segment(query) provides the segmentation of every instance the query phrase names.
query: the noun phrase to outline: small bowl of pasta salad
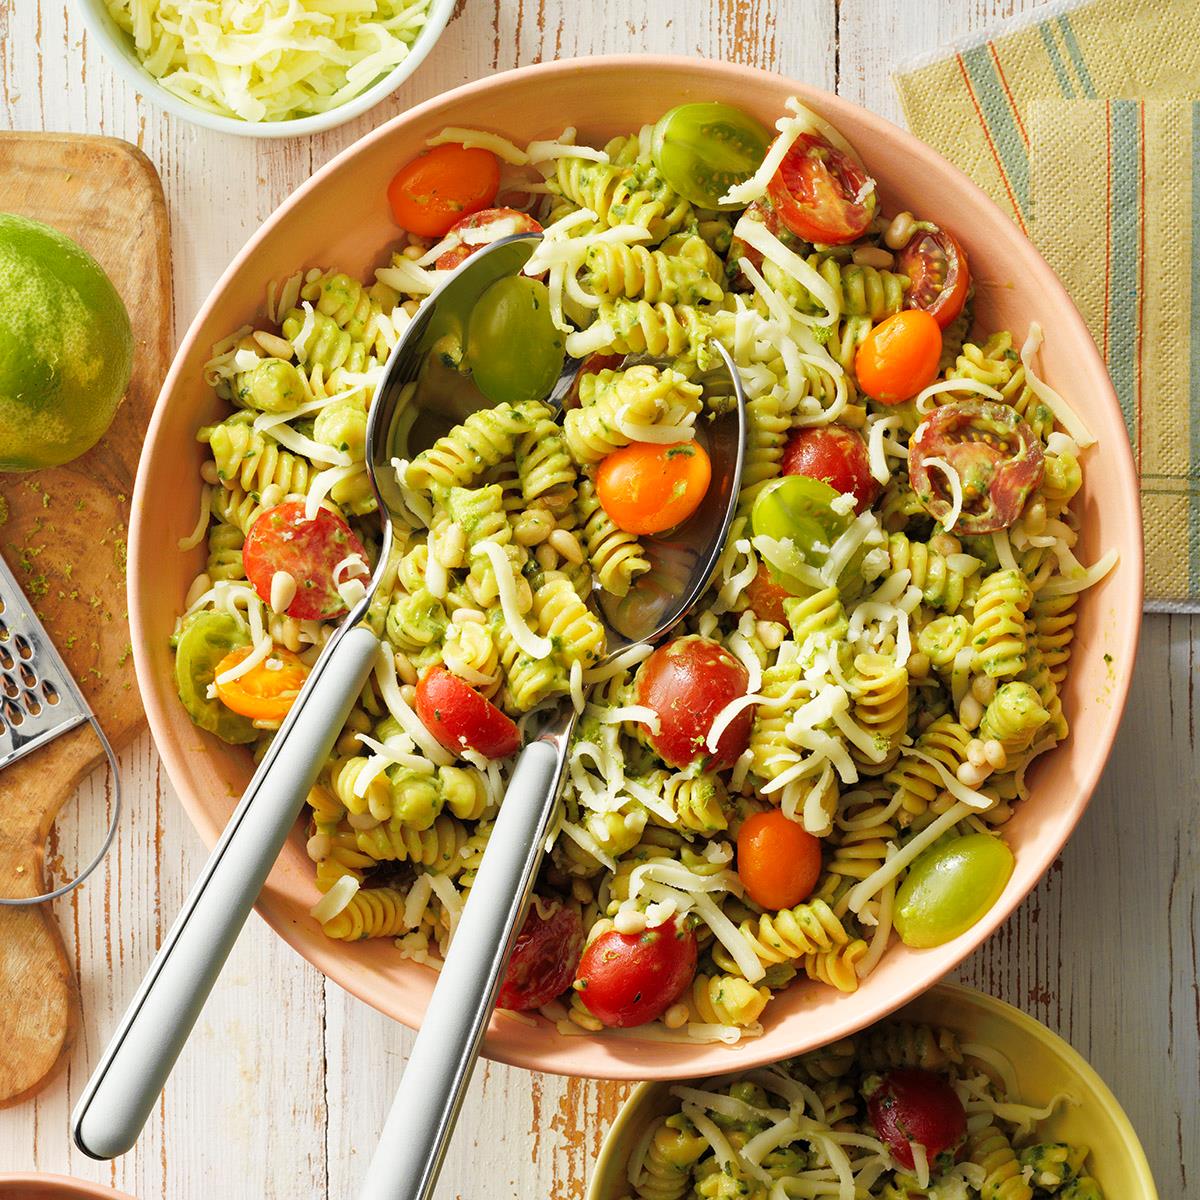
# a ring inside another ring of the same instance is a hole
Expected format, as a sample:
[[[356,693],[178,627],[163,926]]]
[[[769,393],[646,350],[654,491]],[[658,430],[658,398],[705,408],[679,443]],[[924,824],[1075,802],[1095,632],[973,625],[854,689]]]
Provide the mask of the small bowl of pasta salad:
[[[335,626],[378,568],[384,579],[367,617],[385,647],[259,903],[270,924],[327,974],[391,1015],[416,1025],[473,880],[517,751],[550,705],[573,702],[580,714],[562,806],[484,1051],[521,1065],[604,1077],[683,1076],[803,1051],[876,1020],[950,969],[1011,911],[1062,848],[1105,761],[1128,685],[1142,581],[1137,493],[1121,414],[1080,318],[1034,251],[968,181],[907,136],[849,104],[760,72],[713,64],[631,58],[539,66],[459,89],[380,129],[306,183],[247,246],[191,327],[155,414],[135,498],[130,580],[138,672],[167,768],[202,835],[212,841]],[[387,563],[380,563],[380,521],[363,462],[366,409],[386,358],[420,305],[474,249],[508,235],[542,233],[521,275],[499,281],[447,327],[427,365],[430,386],[481,392],[487,404],[407,451],[402,420],[392,469],[404,503]],[[684,527],[711,482],[706,423],[733,400],[707,384],[716,342],[733,357],[746,394],[748,442],[736,517],[709,592],[667,641],[606,656],[604,612],[654,582],[645,541]],[[560,415],[544,402],[569,358],[576,378]]]
[[[1037,1021],[1002,1001],[955,984],[939,984],[894,1016],[838,1042],[756,1069],[707,1079],[642,1084],[632,1092],[607,1134],[587,1194],[588,1200],[663,1200],[695,1197],[752,1200],[829,1197],[839,1200],[897,1200],[905,1198],[1036,1200],[1157,1200],[1157,1191],[1142,1147],[1126,1114],[1103,1080],[1070,1045]]]
[[[304,136],[324,132],[361,115],[397,90],[419,67],[440,37],[453,12],[454,0],[383,0],[370,4],[323,5],[302,0],[292,3],[214,4],[207,0],[78,0],[78,8],[112,68],[136,91],[177,116],[217,132],[263,138]]]

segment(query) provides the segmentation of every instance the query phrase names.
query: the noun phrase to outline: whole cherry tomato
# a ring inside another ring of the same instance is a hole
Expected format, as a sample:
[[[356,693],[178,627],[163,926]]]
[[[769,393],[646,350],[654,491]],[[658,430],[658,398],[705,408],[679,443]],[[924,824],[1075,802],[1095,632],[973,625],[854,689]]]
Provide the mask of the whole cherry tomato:
[[[783,475],[801,475],[824,481],[839,492],[854,495],[856,512],[861,513],[871,505],[879,494],[880,486],[870,473],[867,447],[862,437],[855,431],[841,424],[835,423],[796,430],[785,445],[781,466]]]
[[[722,734],[715,754],[709,752],[706,741],[715,716],[732,700],[746,694],[749,678],[746,667],[726,649],[710,639],[691,635],[670,641],[653,652],[640,666],[634,683],[635,703],[651,708],[659,717],[659,732],[646,735],[650,746],[667,766],[682,768],[699,761],[710,771],[730,768],[747,746],[753,714],[749,708],[738,714]]]
[[[768,910],[792,908],[809,897],[821,872],[822,858],[820,841],[777,808],[753,814],[743,822],[737,837],[737,872],[753,902]]]
[[[941,331],[934,317],[921,309],[907,309],[886,318],[872,329],[858,347],[855,359],[855,374],[861,389],[872,398],[884,404],[899,404],[915,396],[936,379],[942,350]]]

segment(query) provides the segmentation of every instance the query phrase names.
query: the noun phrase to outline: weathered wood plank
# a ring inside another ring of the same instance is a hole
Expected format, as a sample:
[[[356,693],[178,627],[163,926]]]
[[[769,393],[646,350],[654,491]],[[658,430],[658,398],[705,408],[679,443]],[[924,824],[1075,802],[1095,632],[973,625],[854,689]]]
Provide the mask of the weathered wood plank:
[[[147,738],[123,755],[122,769],[132,808],[108,868],[61,913],[83,989],[84,1025],[69,1071],[42,1099],[0,1115],[0,1168],[62,1171],[110,1182],[138,1196],[254,1195],[344,1200],[362,1176],[412,1037],[323,980],[256,921],[252,921],[146,1134],[133,1153],[113,1166],[91,1163],[70,1149],[66,1118],[85,1077],[204,857],[173,796]],[[661,52],[705,55],[764,67],[830,88],[897,120],[891,65],[1025,5],[979,0],[905,0],[884,6],[871,0],[655,0],[608,0],[599,13],[568,0],[467,0],[421,71],[400,94],[348,127],[306,142],[257,143],[208,135],[160,113],[114,79],[69,7],[46,0],[0,0],[0,127],[103,132],[133,140],[149,153],[163,176],[172,216],[177,329],[181,330],[235,251],[290,190],[363,132],[438,90],[526,62],[588,53]],[[1196,1078],[1197,766],[1192,695],[1199,627],[1187,619],[1148,619],[1130,713],[1113,766],[1062,862],[994,941],[963,968],[962,978],[1010,999],[1070,1037],[1114,1086],[1146,1142],[1164,1197],[1183,1196],[1200,1173],[1200,1154],[1180,1115],[1197,1111]],[[620,1092],[612,1087],[480,1064],[438,1196],[577,1199]],[[99,779],[80,789],[77,823],[65,824],[60,841],[67,864],[102,828],[107,791]]]

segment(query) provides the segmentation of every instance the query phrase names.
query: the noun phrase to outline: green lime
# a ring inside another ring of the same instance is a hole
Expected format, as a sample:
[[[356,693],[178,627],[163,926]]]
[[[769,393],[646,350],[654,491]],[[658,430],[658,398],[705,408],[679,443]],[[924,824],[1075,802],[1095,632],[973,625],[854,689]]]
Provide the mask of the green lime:
[[[93,446],[107,429],[128,386],[132,367],[133,341],[129,318],[122,300],[98,263],[78,245],[48,225],[0,212],[0,471],[28,470],[67,463]]]

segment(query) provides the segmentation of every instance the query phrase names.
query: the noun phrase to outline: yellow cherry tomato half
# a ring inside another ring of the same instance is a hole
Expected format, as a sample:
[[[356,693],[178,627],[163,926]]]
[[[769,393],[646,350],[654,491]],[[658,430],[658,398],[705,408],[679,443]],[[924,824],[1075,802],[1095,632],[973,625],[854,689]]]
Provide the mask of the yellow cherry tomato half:
[[[220,682],[220,677],[246,659],[252,652],[252,647],[244,646],[232,651],[221,660],[215,671],[215,686],[218,699],[230,710],[254,720],[280,720],[287,715],[308,677],[309,669],[297,655],[285,649],[275,648],[267,657],[244,674],[224,683]]]
[[[632,534],[656,534],[678,526],[693,514],[703,499],[711,480],[711,464],[707,452],[695,441],[665,445],[635,442],[607,456],[599,465],[596,480],[597,494],[604,509],[618,527]]]
[[[884,404],[898,404],[910,399],[935,380],[942,351],[941,329],[933,316],[924,310],[911,309],[899,312],[874,327],[859,346],[854,364],[859,387],[870,397]]]

